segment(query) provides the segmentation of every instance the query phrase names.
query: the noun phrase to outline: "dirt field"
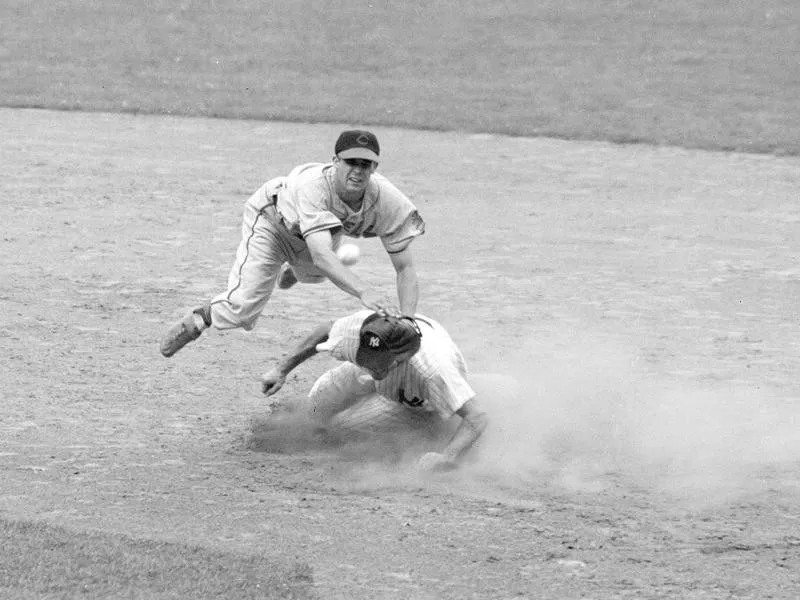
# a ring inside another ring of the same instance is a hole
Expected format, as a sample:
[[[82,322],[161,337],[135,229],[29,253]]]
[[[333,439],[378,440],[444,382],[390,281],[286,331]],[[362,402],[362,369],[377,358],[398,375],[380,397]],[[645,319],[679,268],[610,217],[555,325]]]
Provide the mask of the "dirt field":
[[[258,393],[258,375],[316,323],[358,307],[330,284],[277,291],[255,332],[211,333],[168,361],[157,352],[160,335],[188,307],[222,289],[238,240],[241,202],[264,180],[304,160],[327,160],[338,126],[107,115],[0,109],[2,323],[0,387],[0,519],[58,525],[78,534],[93,532],[207,548],[236,555],[264,555],[302,570],[319,598],[797,598],[800,594],[800,399],[797,387],[800,301],[800,159],[790,158],[378,129],[386,157],[380,170],[414,198],[427,222],[428,232],[415,246],[422,290],[421,311],[445,323],[464,352],[494,423],[475,463],[458,472],[426,479],[388,460],[379,447],[282,451],[263,437],[270,406]],[[365,242],[358,272],[391,288],[390,266],[377,243]],[[283,403],[301,395],[330,362],[319,358],[303,366],[281,393]]]

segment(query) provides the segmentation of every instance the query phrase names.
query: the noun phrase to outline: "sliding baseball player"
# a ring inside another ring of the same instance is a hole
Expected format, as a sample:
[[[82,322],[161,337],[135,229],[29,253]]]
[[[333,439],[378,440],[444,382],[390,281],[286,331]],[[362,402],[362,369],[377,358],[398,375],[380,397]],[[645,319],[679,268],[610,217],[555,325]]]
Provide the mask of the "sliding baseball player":
[[[262,377],[262,392],[269,397],[282,388],[289,372],[319,352],[326,352],[344,363],[322,375],[313,386],[304,408],[311,419],[323,425],[362,431],[377,430],[388,423],[425,428],[437,421],[447,421],[455,416],[459,420],[454,432],[439,452],[426,452],[419,460],[419,466],[426,470],[448,470],[456,467],[481,436],[487,426],[487,415],[480,407],[474,391],[467,381],[467,368],[463,356],[445,329],[434,320],[424,317],[395,317],[364,310],[319,326],[288,355]]]

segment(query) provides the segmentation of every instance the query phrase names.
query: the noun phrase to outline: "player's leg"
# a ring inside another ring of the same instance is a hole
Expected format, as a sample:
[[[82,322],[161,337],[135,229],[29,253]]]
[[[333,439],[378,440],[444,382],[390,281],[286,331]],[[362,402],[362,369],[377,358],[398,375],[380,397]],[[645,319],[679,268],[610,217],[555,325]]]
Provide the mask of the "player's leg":
[[[287,242],[282,239],[282,234],[264,214],[247,205],[242,227],[242,239],[238,248],[236,258],[229,273],[227,290],[214,298],[209,305],[214,328],[222,330],[237,328],[252,330],[270,298],[281,266],[290,254]]]
[[[326,275],[318,268],[314,265],[307,247],[297,253],[291,261],[284,264],[281,269],[278,278],[278,287],[281,289],[289,289],[298,282],[305,283],[321,283],[327,279]],[[332,233],[332,248],[335,253],[341,245],[344,237],[340,230]]]
[[[413,430],[424,424],[429,419],[415,415],[398,403],[393,401],[378,393],[374,392],[360,397],[350,406],[333,416],[328,423],[328,427],[334,431],[349,434],[361,434],[380,435]]]
[[[357,403],[360,398],[375,391],[375,384],[371,377],[363,370],[354,364],[347,362],[325,372],[317,379],[307,397],[297,407],[311,420],[320,424],[326,424],[336,415]]]
[[[247,330],[252,329],[271,295],[280,267],[287,258],[286,244],[277,230],[251,200],[263,196],[263,187],[245,205],[242,222],[242,238],[238,247],[235,261],[229,274],[227,290],[205,305],[194,308],[168,330],[161,343],[161,353],[169,358],[188,343],[198,338],[204,330],[212,326],[219,329],[227,329],[241,327]]]
[[[381,434],[391,432],[412,430],[427,434],[438,420],[433,414],[418,414],[376,392],[374,380],[364,371],[352,363],[344,363],[328,371],[318,378],[301,408],[310,420],[337,433],[352,434]]]

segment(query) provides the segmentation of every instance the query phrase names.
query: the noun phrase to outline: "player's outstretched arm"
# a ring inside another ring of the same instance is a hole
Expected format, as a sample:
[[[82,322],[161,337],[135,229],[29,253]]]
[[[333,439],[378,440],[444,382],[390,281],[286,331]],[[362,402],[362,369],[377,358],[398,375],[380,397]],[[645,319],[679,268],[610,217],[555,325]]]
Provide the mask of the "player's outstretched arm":
[[[331,248],[332,241],[330,231],[323,230],[307,235],[305,239],[315,266],[319,268],[328,278],[331,282],[342,290],[358,299],[364,307],[374,311],[399,316],[400,312],[391,300],[387,300],[379,293],[372,289],[358,278],[352,270],[343,265]]]
[[[440,471],[456,468],[463,455],[470,449],[481,436],[488,425],[488,416],[478,405],[477,400],[473,398],[464,404],[456,413],[461,417],[461,421],[453,436],[441,453],[431,452],[426,453],[420,458],[419,465],[422,469],[432,471]]]
[[[400,312],[404,315],[412,316],[416,314],[419,296],[418,279],[416,270],[413,261],[413,255],[409,246],[400,252],[389,254],[396,273],[396,279],[397,293],[400,306]]]
[[[304,339],[300,342],[296,348],[262,376],[262,392],[268,397],[279,391],[285,382],[286,376],[295,368],[313,356],[317,353],[316,346],[327,340],[333,323],[332,321],[317,327]]]
[[[362,293],[367,287],[355,274],[352,270],[343,265],[332,249],[332,237],[328,229],[308,234],[305,238],[312,260],[315,266],[320,269],[331,282],[342,290],[359,299]]]

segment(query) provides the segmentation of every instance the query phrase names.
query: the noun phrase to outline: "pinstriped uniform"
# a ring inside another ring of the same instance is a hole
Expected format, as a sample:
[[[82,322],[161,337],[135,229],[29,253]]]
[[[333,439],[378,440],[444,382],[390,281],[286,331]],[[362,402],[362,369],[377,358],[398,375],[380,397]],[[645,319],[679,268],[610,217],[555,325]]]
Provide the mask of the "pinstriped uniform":
[[[349,361],[321,375],[308,395],[314,412],[324,419],[335,418],[336,424],[357,429],[369,429],[389,424],[420,425],[434,421],[446,421],[468,401],[475,397],[475,392],[467,381],[468,371],[464,357],[444,328],[437,322],[420,315],[417,322],[422,333],[421,346],[411,359],[395,367],[383,380],[375,381],[354,363],[361,323],[370,311],[361,311],[354,315],[338,320],[331,330],[329,349],[334,358]]]
[[[378,393],[404,406],[414,412],[436,412],[442,419],[447,419],[469,400],[474,397],[475,393],[466,381],[467,373],[467,365],[461,353],[446,331],[438,323],[426,318],[428,323],[419,319],[418,324],[422,332],[421,346],[419,351],[407,361],[394,368],[385,379],[375,382]]]

